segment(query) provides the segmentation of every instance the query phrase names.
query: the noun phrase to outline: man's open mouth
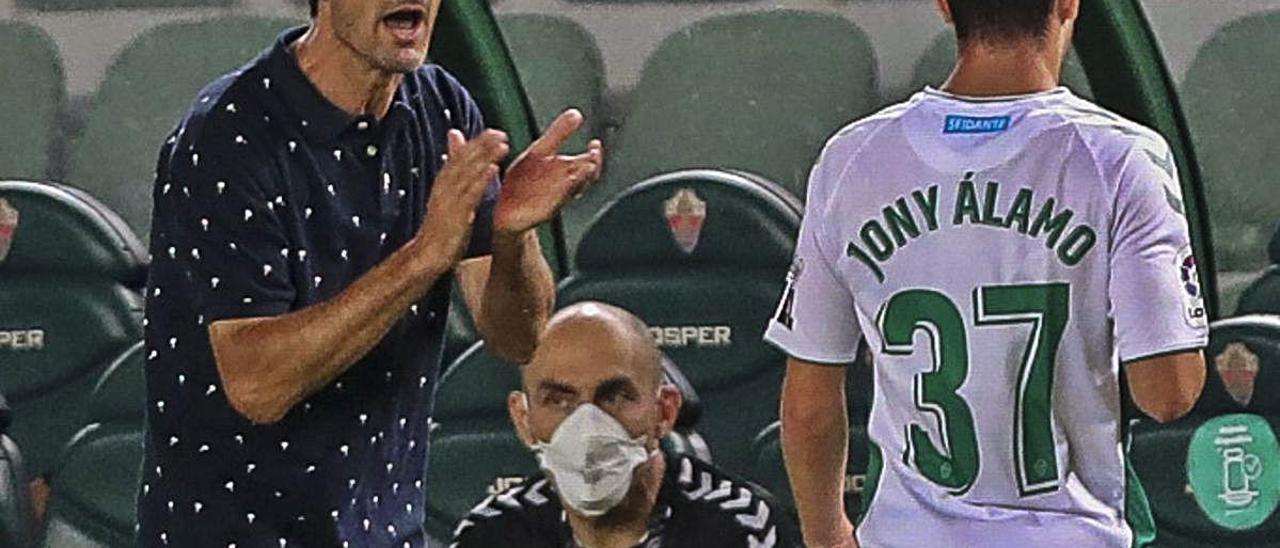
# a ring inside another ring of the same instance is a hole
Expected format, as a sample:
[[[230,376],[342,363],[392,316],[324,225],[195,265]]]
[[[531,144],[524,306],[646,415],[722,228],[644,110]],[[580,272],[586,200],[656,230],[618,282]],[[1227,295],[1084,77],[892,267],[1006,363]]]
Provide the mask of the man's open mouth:
[[[425,21],[426,11],[422,6],[403,6],[387,14],[382,20],[384,25],[388,27],[397,38],[403,41],[411,41],[415,39],[417,31]]]

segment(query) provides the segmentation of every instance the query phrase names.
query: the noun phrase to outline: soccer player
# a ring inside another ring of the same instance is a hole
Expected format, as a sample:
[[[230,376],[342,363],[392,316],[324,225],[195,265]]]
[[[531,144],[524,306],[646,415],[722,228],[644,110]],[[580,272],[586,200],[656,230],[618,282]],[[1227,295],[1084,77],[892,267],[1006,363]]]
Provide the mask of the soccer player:
[[[1079,0],[939,0],[938,5],[959,36],[956,68],[941,89],[926,88],[908,100],[841,129],[827,144],[812,171],[791,281],[765,337],[790,355],[781,404],[783,451],[808,547],[1126,546],[1147,536],[1127,523],[1128,494],[1120,377],[1126,375],[1134,403],[1158,422],[1176,419],[1191,408],[1203,385],[1206,320],[1172,155],[1161,135],[1077,97],[1057,83],[1078,14]],[[842,372],[864,335],[874,354],[874,402],[869,425],[872,459],[865,496],[871,501],[855,532],[840,506],[848,437]]]
[[[588,547],[593,548],[778,548],[798,546],[798,534],[789,517],[775,506],[771,496],[755,485],[733,477],[694,457],[664,453],[658,444],[674,427],[682,402],[679,390],[663,381],[662,356],[644,322],[624,310],[601,302],[578,303],[555,314],[541,338],[533,360],[522,369],[522,390],[509,394],[508,407],[519,437],[534,450],[544,473],[481,502],[459,525],[453,545],[459,548],[519,547],[524,548]]]

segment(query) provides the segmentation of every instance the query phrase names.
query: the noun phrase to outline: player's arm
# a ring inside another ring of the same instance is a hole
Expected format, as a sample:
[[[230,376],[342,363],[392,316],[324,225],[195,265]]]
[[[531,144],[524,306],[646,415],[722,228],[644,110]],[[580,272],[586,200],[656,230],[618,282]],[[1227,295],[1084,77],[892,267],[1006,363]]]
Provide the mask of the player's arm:
[[[845,396],[845,368],[789,358],[781,396],[781,434],[783,453],[788,476],[801,522],[806,547],[852,547],[853,527],[845,515],[843,498],[848,446],[848,421]]]
[[[465,248],[471,228],[473,214],[489,182],[498,175],[498,163],[507,153],[506,135],[496,131],[487,132],[467,143],[459,131],[449,132],[450,157],[434,181],[425,219],[416,237],[334,297],[318,305],[287,313],[222,319],[209,324],[210,341],[227,398],[235,410],[256,424],[279,421],[292,407],[334,380],[375,346],[416,301],[420,300],[439,278],[451,270]],[[253,272],[226,273],[228,285],[235,285],[235,276],[270,276],[253,268]]]
[[[1190,411],[1197,401],[1205,382],[1206,368],[1202,351],[1198,349],[1127,362],[1125,370],[1132,399],[1139,409],[1152,418],[1161,423],[1173,421],[1183,416]]]
[[[603,151],[599,141],[591,141],[588,152],[575,156],[561,156],[558,151],[565,141],[578,130],[584,120],[580,112],[570,109],[554,120],[541,137],[514,161],[505,177],[494,214],[492,256],[464,261],[458,270],[460,286],[481,336],[495,353],[514,363],[525,363],[532,355],[537,339],[554,305],[555,291],[552,273],[543,256],[536,232],[537,226],[552,219],[559,209],[598,176],[603,158]]]
[[[848,423],[845,402],[845,366],[854,362],[861,334],[852,294],[833,264],[838,255],[823,248],[839,240],[824,235],[829,188],[835,188],[856,141],[835,137],[827,144],[810,174],[805,214],[797,241],[795,257],[779,306],[766,331],[764,339],[789,355],[781,398],[780,411],[784,459],[800,519],[805,546],[846,548],[854,545],[853,528],[844,511],[843,490],[848,448]]]
[[[1207,341],[1207,321],[1178,180],[1167,145],[1161,141],[1136,143],[1125,158],[1119,182],[1111,231],[1110,267],[1111,277],[1109,290],[1116,342],[1134,402],[1143,412],[1159,422],[1172,421],[1186,414],[1194,406],[1204,385],[1205,365],[1202,349]]]

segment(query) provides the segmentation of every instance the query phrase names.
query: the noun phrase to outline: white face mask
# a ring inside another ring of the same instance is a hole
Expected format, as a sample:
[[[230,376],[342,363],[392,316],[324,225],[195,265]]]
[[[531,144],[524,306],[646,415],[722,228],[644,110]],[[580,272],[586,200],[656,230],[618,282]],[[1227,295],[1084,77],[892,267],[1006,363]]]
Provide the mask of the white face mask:
[[[634,470],[650,458],[650,452],[645,446],[646,435],[632,439],[619,422],[594,404],[584,402],[561,423],[548,442],[537,442],[532,445],[541,469],[552,476],[562,501],[573,510],[587,517],[596,517],[604,514],[621,502],[630,489]]]

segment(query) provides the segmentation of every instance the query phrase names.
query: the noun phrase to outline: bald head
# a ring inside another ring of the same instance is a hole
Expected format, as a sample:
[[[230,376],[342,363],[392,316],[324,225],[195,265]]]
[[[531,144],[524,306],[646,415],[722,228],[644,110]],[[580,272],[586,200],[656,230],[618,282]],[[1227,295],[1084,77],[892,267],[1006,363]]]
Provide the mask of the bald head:
[[[599,302],[585,302],[572,305],[553,315],[539,339],[536,352],[530,362],[523,370],[526,383],[533,377],[541,377],[554,371],[554,376],[578,377],[587,369],[606,370],[633,378],[642,388],[656,389],[662,381],[661,354],[647,326],[638,317],[619,307]]]

